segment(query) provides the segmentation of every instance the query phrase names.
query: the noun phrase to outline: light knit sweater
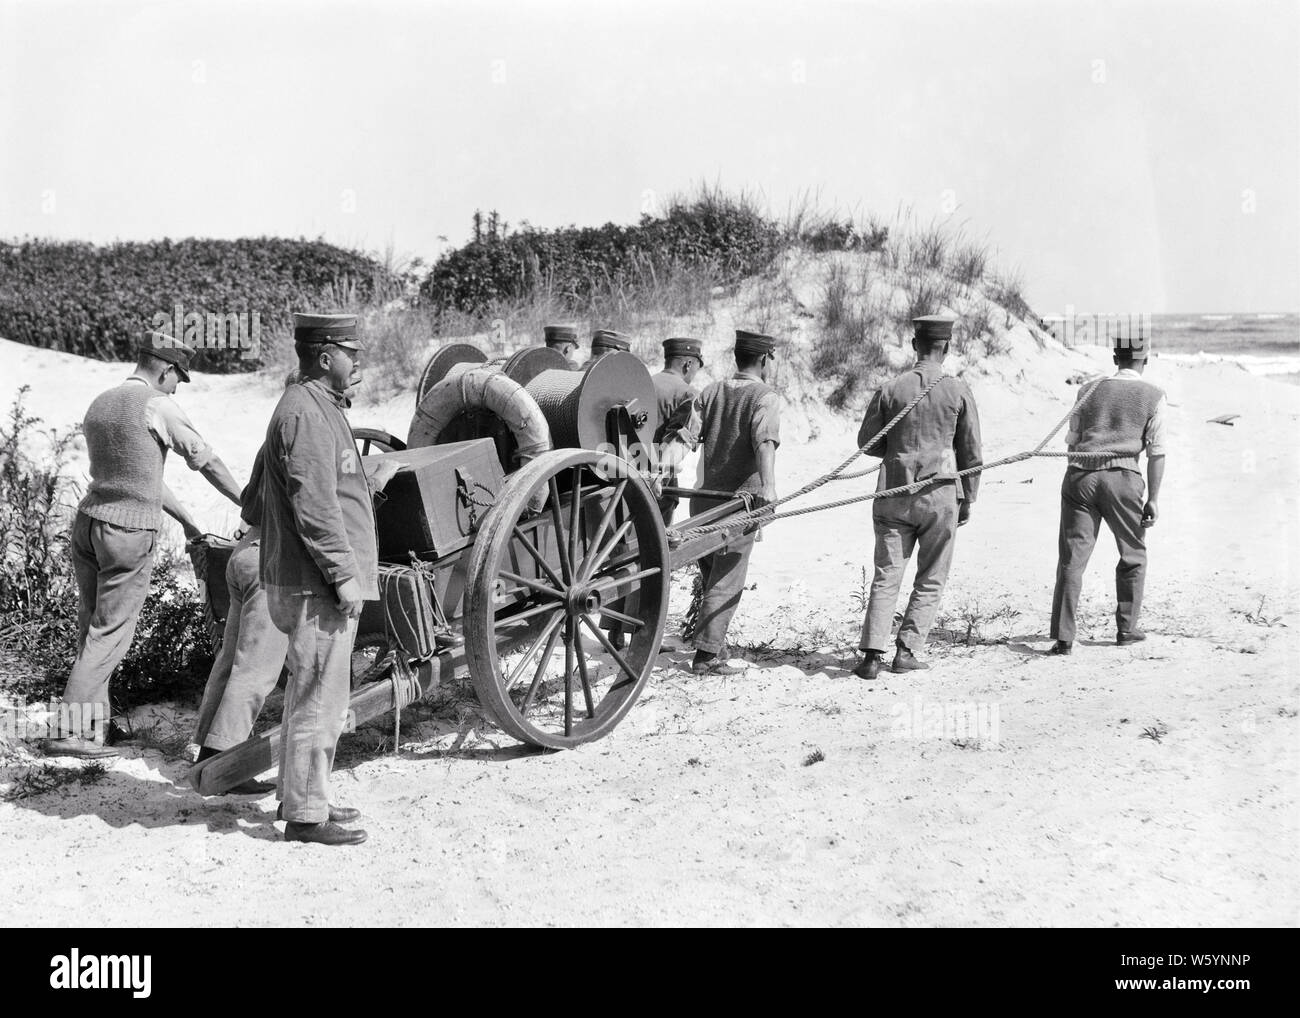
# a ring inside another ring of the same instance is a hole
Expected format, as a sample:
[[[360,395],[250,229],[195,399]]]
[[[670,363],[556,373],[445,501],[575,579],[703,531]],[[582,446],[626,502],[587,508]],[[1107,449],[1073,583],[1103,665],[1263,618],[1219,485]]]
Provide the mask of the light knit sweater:
[[[146,410],[149,402],[163,394],[150,386],[136,383],[124,383],[97,396],[88,409],[83,424],[89,456],[91,481],[78,509],[89,517],[124,527],[157,531],[161,525],[163,476],[166,449],[147,427]]]
[[[1075,414],[1071,430],[1078,435],[1070,450],[1083,452],[1115,450],[1121,454],[1113,457],[1070,461],[1070,470],[1094,470],[1118,468],[1139,472],[1138,455],[1146,445],[1148,428],[1164,395],[1159,387],[1140,380],[1108,378],[1096,383],[1098,388]]]

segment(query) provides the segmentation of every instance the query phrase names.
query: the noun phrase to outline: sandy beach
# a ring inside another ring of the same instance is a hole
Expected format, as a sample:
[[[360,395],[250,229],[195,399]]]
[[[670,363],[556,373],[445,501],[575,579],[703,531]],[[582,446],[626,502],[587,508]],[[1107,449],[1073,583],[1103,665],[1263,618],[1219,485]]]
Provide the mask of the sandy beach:
[[[1300,389],[1227,364],[1154,360],[1146,377],[1169,392],[1171,441],[1160,522],[1151,534],[1143,645],[1113,646],[1113,546],[1104,530],[1086,580],[1079,645],[1070,659],[1045,659],[1062,460],[1031,460],[988,473],[971,523],[961,531],[952,577],[929,649],[932,671],[864,683],[850,675],[861,615],[853,600],[872,555],[870,503],[774,523],[754,553],[749,588],[731,631],[733,652],[752,666],[737,677],[702,679],[679,670],[690,658],[678,635],[691,575],[677,574],[661,664],[636,707],[610,737],[568,753],[531,753],[484,720],[468,686],[451,684],[408,712],[398,753],[385,744],[382,727],[345,737],[336,771],[335,799],[362,808],[371,841],[350,851],[281,843],[272,799],[201,798],[184,784],[185,760],[130,745],[100,780],[0,805],[0,878],[6,890],[0,920],[15,925],[184,925],[779,924],[1195,926],[1297,923],[1300,540],[1296,539]],[[1076,379],[1110,369],[1103,351],[1039,343],[1020,325],[1008,335],[1008,354],[948,365],[969,380],[982,413],[986,460],[1034,446],[1074,401]],[[29,383],[28,409],[64,427],[127,369],[0,341],[0,401]],[[246,476],[278,389],[266,378],[197,376],[179,399],[239,478]],[[783,492],[814,478],[852,452],[858,417],[828,412],[798,362],[777,381],[787,397],[778,467]],[[199,478],[169,458],[167,480],[207,529],[229,533],[235,516]],[[352,422],[404,433],[414,405],[411,393],[356,405]],[[38,762],[21,742],[6,745],[0,784]],[[139,710],[183,733],[193,711],[170,705]],[[808,503],[871,490],[869,478],[823,488]],[[709,336],[711,364],[724,364],[728,321],[722,316]],[[1241,414],[1230,427],[1207,421],[1225,413]]]

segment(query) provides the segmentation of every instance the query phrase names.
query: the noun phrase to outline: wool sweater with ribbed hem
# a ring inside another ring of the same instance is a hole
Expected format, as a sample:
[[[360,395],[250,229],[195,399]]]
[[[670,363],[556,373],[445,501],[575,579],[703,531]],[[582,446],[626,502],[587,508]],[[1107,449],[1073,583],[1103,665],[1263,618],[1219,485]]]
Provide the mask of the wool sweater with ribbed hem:
[[[124,527],[156,531],[160,528],[162,511],[163,469],[167,450],[149,429],[145,413],[149,402],[163,394],[150,386],[137,383],[124,383],[97,396],[87,411],[83,425],[89,456],[91,481],[77,510],[92,518]]]
[[[1073,427],[1079,438],[1070,447],[1071,451],[1084,452],[1115,451],[1117,456],[1070,460],[1070,470],[1095,470],[1119,468],[1139,472],[1138,456],[1145,446],[1147,429],[1164,394],[1160,388],[1143,380],[1107,378],[1095,383],[1098,387],[1076,413]],[[1080,393],[1081,400],[1087,393]]]

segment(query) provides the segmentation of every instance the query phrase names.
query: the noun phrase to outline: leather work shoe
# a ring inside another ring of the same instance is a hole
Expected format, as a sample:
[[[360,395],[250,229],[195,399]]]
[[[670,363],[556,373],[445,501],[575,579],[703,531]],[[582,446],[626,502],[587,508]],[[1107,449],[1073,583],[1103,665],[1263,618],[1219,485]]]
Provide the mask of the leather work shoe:
[[[910,650],[899,645],[892,663],[891,670],[895,673],[929,669],[929,664],[918,660]]]
[[[853,670],[854,675],[865,680],[873,680],[877,678],[883,665],[883,656],[881,652],[875,651],[867,651],[862,659]]]
[[[328,822],[336,824],[349,823],[358,820],[361,816],[361,811],[354,808],[336,806],[330,803],[329,807]],[[283,820],[283,805],[281,802],[277,809],[276,820]],[[299,824],[296,826],[309,826],[311,825]]]
[[[1135,630],[1130,632],[1121,632],[1117,633],[1116,643],[1120,646],[1124,646],[1143,641],[1147,638],[1146,634],[1142,631]]]
[[[1072,652],[1072,642],[1057,640],[1044,654],[1051,656],[1069,656]]]
[[[333,822],[327,821],[320,823],[305,823],[287,822],[284,840],[329,845],[343,845],[360,844],[368,838],[365,830],[344,828]]]
[[[117,750],[97,742],[77,737],[67,737],[55,739],[46,739],[41,741],[41,749],[44,756],[61,757],[72,757],[82,759],[103,759],[116,758],[120,755]]]
[[[733,675],[742,672],[743,668],[730,665],[726,659],[705,651],[697,651],[691,667],[692,673],[698,675]]]

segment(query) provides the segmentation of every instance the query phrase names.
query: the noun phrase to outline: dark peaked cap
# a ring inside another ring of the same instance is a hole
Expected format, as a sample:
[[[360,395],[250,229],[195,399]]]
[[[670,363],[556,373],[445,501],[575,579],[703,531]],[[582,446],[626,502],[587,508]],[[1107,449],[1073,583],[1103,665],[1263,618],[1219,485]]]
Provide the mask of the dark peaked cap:
[[[591,346],[593,350],[604,349],[614,351],[630,351],[631,347],[630,341],[624,334],[611,330],[596,330],[593,334]]]
[[[332,344],[355,350],[364,349],[357,334],[358,316],[353,314],[314,314],[294,313],[294,341],[299,344],[318,345]]]
[[[740,354],[754,356],[766,354],[771,355],[775,353],[776,340],[770,336],[744,330],[735,330],[735,353]]]
[[[946,342],[951,340],[955,318],[949,316],[935,315],[928,315],[912,319],[915,339],[936,342]]]
[[[698,359],[703,365],[702,350],[702,343],[699,339],[679,337],[663,340],[664,357],[668,358],[684,356],[692,356]]]

